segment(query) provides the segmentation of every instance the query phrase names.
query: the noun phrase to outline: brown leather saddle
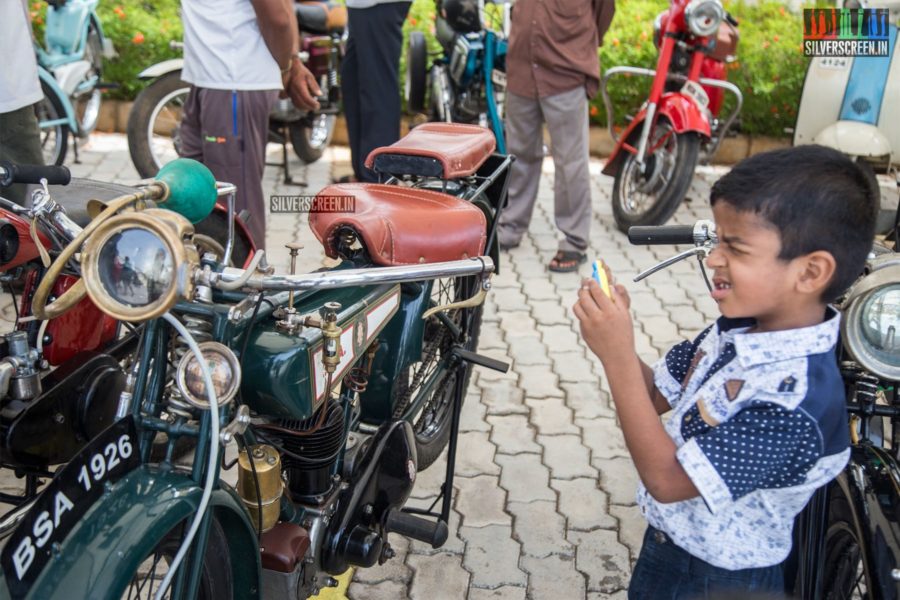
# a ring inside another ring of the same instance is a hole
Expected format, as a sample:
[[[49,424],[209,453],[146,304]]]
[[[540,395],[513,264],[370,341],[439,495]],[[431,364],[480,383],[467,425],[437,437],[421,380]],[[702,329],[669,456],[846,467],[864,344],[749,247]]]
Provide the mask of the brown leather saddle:
[[[310,213],[309,225],[330,258],[338,258],[337,241],[338,233],[345,228],[351,228],[365,245],[372,261],[381,266],[393,266],[448,261],[483,255],[487,239],[487,222],[482,210],[468,201],[440,192],[397,185],[356,183],[331,185],[320,191],[317,198],[332,196],[353,196],[355,207],[353,213]],[[493,134],[485,128],[470,125],[443,123],[428,123],[417,127],[395,144],[374,150],[367,159],[366,165],[382,173],[454,179],[472,176],[493,151],[495,146]]]
[[[296,2],[294,6],[299,26],[302,31],[315,34],[342,33],[347,23],[347,10],[344,5],[329,1],[312,1]]]

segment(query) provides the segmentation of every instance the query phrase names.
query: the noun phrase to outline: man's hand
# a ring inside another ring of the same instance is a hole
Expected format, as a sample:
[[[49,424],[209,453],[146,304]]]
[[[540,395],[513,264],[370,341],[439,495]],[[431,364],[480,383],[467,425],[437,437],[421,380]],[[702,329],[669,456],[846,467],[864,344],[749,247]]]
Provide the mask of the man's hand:
[[[288,96],[297,107],[308,110],[316,110],[320,107],[316,97],[321,96],[322,92],[315,78],[297,56],[291,58],[291,68],[283,80],[284,90],[281,97]]]
[[[634,342],[633,325],[630,314],[630,299],[623,285],[617,284],[610,287],[611,297],[607,296],[596,281],[592,279],[584,279],[578,293],[578,300],[572,308],[579,321],[582,336],[589,347],[599,358],[608,372],[610,368],[610,362],[623,357],[632,357],[634,353]]]

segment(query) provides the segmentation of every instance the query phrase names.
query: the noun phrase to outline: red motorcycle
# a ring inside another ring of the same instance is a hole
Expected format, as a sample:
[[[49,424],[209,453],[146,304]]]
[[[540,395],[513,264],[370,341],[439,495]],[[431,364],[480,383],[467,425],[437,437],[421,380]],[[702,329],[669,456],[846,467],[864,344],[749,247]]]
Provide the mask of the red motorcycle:
[[[733,60],[738,40],[737,21],[724,10],[720,0],[672,0],[671,7],[656,17],[654,24],[654,43],[659,50],[656,70],[626,66],[611,68],[604,73],[600,88],[607,112],[609,129],[616,145],[602,173],[615,177],[612,197],[614,217],[618,228],[626,234],[630,226],[663,224],[672,216],[686,194],[699,158],[712,156],[741,109],[743,98],[739,89],[726,80],[726,63]],[[648,76],[653,78],[649,97],[620,137],[615,133],[613,107],[607,88],[608,80],[615,75]],[[736,99],[734,110],[722,121],[719,117],[726,91],[733,93]]]

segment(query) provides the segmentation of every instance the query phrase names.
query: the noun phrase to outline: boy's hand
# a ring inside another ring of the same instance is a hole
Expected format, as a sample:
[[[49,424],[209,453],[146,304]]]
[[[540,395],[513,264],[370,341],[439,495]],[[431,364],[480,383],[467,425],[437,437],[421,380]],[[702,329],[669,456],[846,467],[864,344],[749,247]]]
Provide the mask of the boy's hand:
[[[598,357],[606,369],[617,358],[633,357],[634,348],[633,325],[630,314],[630,299],[623,285],[617,284],[610,287],[611,297],[607,297],[597,282],[592,279],[584,279],[578,293],[578,300],[572,308],[579,321],[582,335],[589,347]]]

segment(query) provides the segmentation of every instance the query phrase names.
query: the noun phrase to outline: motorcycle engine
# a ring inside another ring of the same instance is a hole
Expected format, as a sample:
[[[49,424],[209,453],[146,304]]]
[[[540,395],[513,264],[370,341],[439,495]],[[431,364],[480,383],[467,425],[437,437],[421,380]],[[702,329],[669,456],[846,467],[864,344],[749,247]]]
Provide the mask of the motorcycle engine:
[[[479,67],[480,57],[483,51],[483,45],[480,34],[471,33],[469,34],[461,34],[456,37],[450,57],[450,77],[459,88],[465,88],[470,84]]]

